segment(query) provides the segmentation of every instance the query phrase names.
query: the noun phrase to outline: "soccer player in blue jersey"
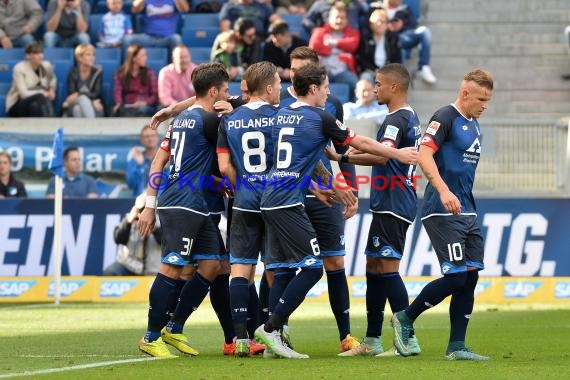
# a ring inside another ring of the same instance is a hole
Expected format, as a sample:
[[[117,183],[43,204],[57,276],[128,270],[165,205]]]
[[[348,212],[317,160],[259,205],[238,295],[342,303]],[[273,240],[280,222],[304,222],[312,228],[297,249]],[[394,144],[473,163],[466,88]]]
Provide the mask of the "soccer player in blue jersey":
[[[451,327],[450,336],[445,357],[450,360],[489,360],[489,358],[472,352],[465,344],[466,333],[474,303],[474,294],[478,278],[478,271],[484,269],[484,241],[477,222],[476,208],[472,191],[476,169],[481,153],[481,135],[478,119],[487,107],[492,97],[493,79],[490,73],[481,69],[475,69],[464,76],[455,102],[438,110],[432,117],[420,145],[418,162],[429,182],[426,188],[422,210],[422,222],[430,238],[438,259],[443,276],[427,284],[409,307],[393,315],[394,344],[399,353],[404,356],[410,355],[409,337],[415,321],[421,313],[438,304],[451,294],[451,301],[449,310]]]
[[[249,94],[249,102],[223,117],[219,131],[217,150],[219,167],[222,174],[230,178],[235,185],[233,211],[230,233],[231,246],[230,255],[231,270],[230,297],[232,316],[237,337],[235,356],[250,356],[250,345],[255,344],[253,333],[248,336],[247,325],[248,309],[257,296],[254,283],[255,268],[262,247],[265,227],[259,207],[262,193],[262,183],[273,163],[273,154],[272,129],[278,109],[275,105],[279,103],[281,81],[274,64],[267,62],[259,62],[250,66],[244,74]]]
[[[334,202],[331,207],[324,204],[312,194],[308,194],[305,200],[305,210],[316,232],[327,277],[329,300],[336,321],[339,334],[341,352],[347,351],[359,345],[358,341],[351,336],[350,321],[350,299],[344,263],[345,250],[344,237],[344,220],[354,215],[358,208],[357,199],[350,189],[339,190],[339,192],[344,192],[346,196],[354,197],[353,206],[343,214],[343,204]],[[319,58],[314,50],[308,47],[298,47],[291,52],[291,79],[294,80],[296,70],[309,63],[319,63]],[[329,95],[324,105],[324,110],[343,123],[343,112],[342,103],[333,95]],[[293,86],[282,89],[280,107],[286,107],[298,100]],[[295,273],[280,273],[275,283],[274,279],[275,292],[282,291]],[[355,171],[353,163],[339,162],[341,172],[350,174],[350,178],[355,178]],[[329,160],[324,153],[320,158],[328,171],[332,173],[332,168]],[[346,152],[347,147],[336,145],[335,149],[341,154]],[[274,309],[274,304],[278,299],[277,292],[269,309]],[[284,335],[288,340],[287,328],[284,329]]]
[[[157,187],[148,186],[146,204],[139,227],[141,234],[147,234],[154,224],[156,207],[163,227],[162,249],[163,255],[160,268],[149,294],[148,330],[139,343],[139,350],[156,357],[174,357],[165,345],[165,341],[187,354],[195,355],[199,353],[189,346],[188,339],[182,333],[182,328],[187,318],[200,304],[220,272],[224,253],[220,251],[219,232],[209,216],[210,211],[204,194],[201,176],[208,176],[217,168],[215,150],[219,120],[213,106],[216,101],[227,99],[229,78],[223,66],[218,64],[203,64],[193,72],[192,81],[197,95],[196,104],[173,120],[170,135],[170,170],[169,181],[159,199],[157,208],[156,193]],[[196,260],[200,263],[198,269],[188,282],[181,280],[182,268],[192,260]],[[171,296],[181,286],[180,299],[170,322],[164,327]],[[162,163],[153,161],[151,175],[162,172]]]
[[[281,272],[295,272],[300,269],[283,291],[269,320],[255,331],[255,338],[266,345],[267,349],[277,356],[287,358],[308,358],[307,355],[297,353],[283,343],[280,331],[284,323],[300,304],[308,292],[321,278],[323,271],[319,245],[315,231],[304,209],[305,196],[308,190],[310,177],[321,157],[323,150],[330,139],[339,144],[352,146],[364,152],[397,159],[408,164],[415,164],[418,155],[414,148],[406,148],[399,150],[383,145],[372,139],[356,135],[341,122],[322,109],[329,94],[328,78],[325,69],[317,64],[310,63],[295,71],[294,88],[298,100],[289,107],[283,108],[278,112],[272,134],[275,149],[274,162],[268,177],[270,182],[264,191],[261,202],[261,212],[270,236],[275,240],[266,258],[267,269],[275,271],[276,279]]]
[[[359,346],[338,356],[374,356],[384,352],[381,337],[386,301],[389,301],[392,312],[401,311],[409,305],[408,293],[399,272],[399,266],[403,253],[408,228],[415,218],[417,209],[417,198],[415,188],[415,165],[408,165],[381,157],[354,152],[358,154],[335,155],[337,159],[361,165],[373,165],[372,171],[371,210],[373,217],[370,227],[365,253],[367,258],[366,267],[367,291],[366,295],[367,313],[367,327],[366,336]],[[377,133],[377,141],[388,146],[399,148],[406,147],[418,147],[421,134],[418,116],[408,103],[407,92],[411,78],[405,66],[398,64],[388,64],[377,70],[374,93],[379,104],[387,104],[389,112]],[[413,352],[419,354],[420,350],[414,335],[409,341],[409,346],[414,345]]]

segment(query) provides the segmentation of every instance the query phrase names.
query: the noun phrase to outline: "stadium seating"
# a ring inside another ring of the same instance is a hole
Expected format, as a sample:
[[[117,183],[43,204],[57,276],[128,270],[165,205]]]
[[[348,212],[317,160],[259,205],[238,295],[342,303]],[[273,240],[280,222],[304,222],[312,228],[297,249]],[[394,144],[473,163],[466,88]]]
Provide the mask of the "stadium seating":
[[[11,86],[11,83],[0,83],[0,117],[2,117],[6,116],[5,104],[6,98],[7,93],[8,93]]]
[[[103,16],[103,14],[90,14],[89,19],[89,23],[88,30],[92,44],[95,45],[99,40],[98,30]]]
[[[343,104],[349,101],[350,96],[349,95],[349,88],[348,84],[344,83],[331,83],[329,84],[330,92],[331,94],[337,97],[340,101]]]
[[[73,48],[44,48],[44,59],[50,61],[67,60],[73,63],[74,57]]]
[[[193,47],[211,47],[215,39],[219,32],[219,28],[217,27],[183,27],[182,31],[182,35],[183,43],[188,46]]]
[[[146,47],[147,55],[147,66],[151,68],[158,73],[162,67],[166,66],[168,59],[168,51],[166,48],[156,47]]]
[[[23,48],[15,48],[11,49],[0,49],[0,83],[4,82],[11,83],[12,81],[12,75],[13,67],[19,62],[25,59],[25,54]]]
[[[186,27],[200,28],[205,27],[219,27],[219,13],[190,13],[182,15],[183,24],[183,28]]]
[[[229,87],[229,94],[232,95],[241,95],[241,89],[240,82],[230,82],[228,83]]]
[[[210,62],[210,58],[211,48],[209,47],[191,47],[190,50],[191,55],[192,59],[192,62],[197,64]]]

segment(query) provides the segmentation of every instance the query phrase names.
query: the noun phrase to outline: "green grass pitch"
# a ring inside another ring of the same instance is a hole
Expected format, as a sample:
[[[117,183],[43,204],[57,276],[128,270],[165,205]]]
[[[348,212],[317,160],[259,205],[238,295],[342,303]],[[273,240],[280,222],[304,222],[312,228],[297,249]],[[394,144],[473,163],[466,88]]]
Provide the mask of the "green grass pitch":
[[[293,341],[298,351],[312,356],[310,360],[269,360],[258,357],[238,359],[221,355],[223,335],[211,307],[205,303],[190,319],[185,330],[194,346],[202,353],[197,357],[181,357],[177,359],[133,361],[148,358],[137,351],[136,342],[143,335],[146,325],[146,304],[67,304],[57,307],[50,305],[0,305],[0,378],[69,379],[248,379],[356,379],[362,378],[387,379],[519,379],[570,378],[570,310],[564,308],[548,310],[525,307],[498,309],[491,307],[478,307],[472,317],[468,334],[468,343],[476,352],[493,357],[490,362],[447,362],[443,356],[448,337],[449,322],[445,304],[425,313],[416,321],[416,330],[423,352],[419,357],[338,358],[338,337],[335,323],[327,303],[306,303],[296,311],[290,323]],[[364,303],[355,303],[352,307],[352,333],[360,338],[366,330]],[[384,349],[391,347],[392,332],[387,315],[384,324]],[[129,361],[129,362],[101,365],[102,362]],[[93,368],[75,368],[91,364]]]

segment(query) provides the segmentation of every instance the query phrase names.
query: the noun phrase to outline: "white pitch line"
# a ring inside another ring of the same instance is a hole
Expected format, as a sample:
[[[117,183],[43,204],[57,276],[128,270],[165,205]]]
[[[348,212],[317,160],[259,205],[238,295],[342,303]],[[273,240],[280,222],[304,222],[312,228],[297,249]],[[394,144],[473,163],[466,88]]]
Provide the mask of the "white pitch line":
[[[140,358],[140,355],[123,355],[101,354],[90,354],[80,355],[66,354],[60,355],[56,354],[50,355],[22,354],[24,355],[17,355],[14,357],[27,358],[87,358],[106,357],[117,358],[121,357],[130,358]]]
[[[22,372],[18,373],[4,374],[0,376],[0,378],[7,378],[45,374],[53,373],[62,372],[81,369],[86,369],[106,366],[118,364],[122,364],[145,361],[161,359],[161,358],[150,357],[146,358],[128,359],[122,360],[101,362],[95,363],[86,364],[64,367]]]

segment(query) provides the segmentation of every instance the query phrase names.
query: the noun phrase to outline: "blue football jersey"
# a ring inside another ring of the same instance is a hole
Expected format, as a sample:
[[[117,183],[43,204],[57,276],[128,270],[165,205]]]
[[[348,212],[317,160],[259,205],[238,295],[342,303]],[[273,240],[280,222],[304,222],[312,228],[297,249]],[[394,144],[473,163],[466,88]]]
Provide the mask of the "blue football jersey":
[[[476,168],[479,161],[481,148],[481,139],[479,123],[475,118],[468,119],[459,112],[454,105],[448,105],[438,110],[432,117],[424,135],[421,140],[421,144],[428,146],[435,150],[434,159],[443,180],[447,185],[452,193],[457,196],[461,204],[461,214],[476,215],[476,208],[472,190],[474,182]],[[428,217],[432,215],[446,215],[450,214],[441,203],[439,194],[429,183],[426,188],[422,210],[422,218]]]
[[[206,111],[199,106],[192,106],[183,112],[173,120],[169,130],[170,150],[170,172],[168,184],[160,196],[158,202],[158,208],[180,208],[207,215],[209,214],[209,208],[204,195],[204,190],[212,186],[212,175],[217,165],[215,150],[219,120],[217,114]]]
[[[414,177],[417,166],[404,164],[391,158],[385,165],[376,165],[372,167],[371,211],[378,213],[389,213],[410,223],[414,220],[417,210],[417,199]],[[418,147],[421,135],[420,124],[418,117],[414,110],[408,106],[388,114],[379,129],[377,135],[377,141],[397,149],[408,147]]]
[[[313,107],[301,102],[295,102],[290,107],[282,108],[277,114],[275,124],[272,130],[272,137],[275,151],[274,156],[274,162],[268,177],[266,188],[262,196],[261,209],[271,209],[295,206],[303,204],[305,196],[309,188],[311,175],[322,155],[322,151],[330,139],[341,145],[346,145],[355,137],[354,132],[348,129],[339,121],[328,113],[319,108]]]
[[[334,95],[329,95],[325,104],[324,110],[333,116],[339,121],[343,122],[343,109],[342,104]],[[288,107],[292,104],[298,100],[291,92],[293,88],[291,87],[286,88],[282,89],[280,95],[280,108]],[[330,161],[326,155],[323,150],[323,153],[320,159],[331,174],[333,172],[332,167]],[[352,175],[356,174],[351,172]]]
[[[275,124],[275,117],[279,108],[264,102],[252,102],[242,106],[222,118],[218,136],[217,152],[230,153],[234,165],[237,173],[235,195],[233,208],[248,211],[259,211],[260,202],[263,191],[263,184],[273,164],[273,150],[272,129]]]

